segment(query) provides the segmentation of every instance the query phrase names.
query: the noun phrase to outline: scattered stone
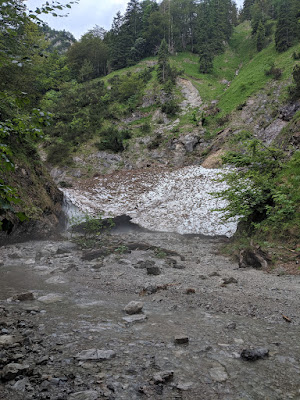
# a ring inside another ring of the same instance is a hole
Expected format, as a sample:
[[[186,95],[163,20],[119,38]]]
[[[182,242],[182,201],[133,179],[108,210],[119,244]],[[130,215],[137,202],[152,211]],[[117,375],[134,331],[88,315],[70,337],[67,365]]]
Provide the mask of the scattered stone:
[[[83,391],[74,393],[69,395],[68,398],[70,400],[98,400],[100,397],[99,393],[97,391],[89,390],[87,391]]]
[[[153,380],[155,384],[165,383],[173,379],[174,373],[173,371],[162,371],[155,374],[154,373]]]
[[[28,313],[36,313],[40,312],[40,310],[38,306],[33,305],[29,305],[27,306],[23,306],[22,309]]]
[[[204,275],[199,275],[199,277],[198,278],[202,280],[204,280],[208,278]]]
[[[30,368],[29,365],[25,364],[13,363],[8,363],[3,369],[1,373],[1,379],[4,381],[9,381],[15,378],[16,376],[21,375],[28,372]]]
[[[210,275],[209,273],[209,277],[220,277],[220,274],[219,273],[215,271],[216,272],[212,272]]]
[[[34,294],[31,292],[26,292],[28,293],[23,293],[13,296],[12,299],[14,301],[30,301],[35,299]]]
[[[107,250],[103,248],[103,249],[96,250],[90,251],[86,251],[82,256],[82,260],[87,261],[91,261],[98,258],[102,258],[108,255]]]
[[[75,359],[76,358],[81,361],[89,360],[100,361],[104,361],[112,359],[116,357],[116,353],[112,350],[91,349],[88,350],[84,350],[76,355]]]
[[[36,361],[36,364],[39,365],[46,365],[48,363],[49,357],[47,356],[45,356]]]
[[[186,289],[185,293],[188,294],[192,294],[196,293],[196,290],[192,288],[187,288],[189,289]]]
[[[133,323],[142,322],[146,320],[147,318],[147,316],[143,314],[136,314],[134,315],[123,317],[123,320],[127,322],[128,323]]]
[[[263,359],[268,357],[269,355],[269,350],[265,348],[258,348],[256,349],[244,349],[241,353],[241,357],[243,360],[250,361],[255,361],[259,359]]]
[[[179,382],[176,387],[178,390],[183,391],[187,391],[193,388],[194,384],[193,382],[189,382],[183,383]]]
[[[188,336],[182,335],[180,336],[175,336],[174,342],[176,343],[174,344],[186,344],[190,341],[189,340]]]
[[[156,264],[155,263],[153,260],[141,260],[137,262],[134,266],[134,268],[139,269],[147,269],[152,267]]]
[[[62,284],[66,283],[66,281],[63,277],[59,276],[54,276],[46,280],[46,283],[51,284]]]
[[[4,346],[11,345],[16,343],[20,343],[20,342],[22,339],[21,338],[14,335],[1,335],[0,338],[0,346]]]
[[[155,266],[151,266],[147,267],[147,274],[150,275],[160,275],[161,273],[160,269],[159,267],[154,265]]]
[[[63,296],[54,293],[50,293],[50,294],[43,296],[39,297],[37,300],[45,304],[50,304],[58,302],[61,302],[63,300]]]
[[[66,242],[66,243],[61,244],[58,248],[56,252],[56,254],[60,255],[63,254],[69,254],[77,248],[76,244],[70,242]]]
[[[229,378],[227,373],[224,367],[223,366],[217,366],[219,367],[215,367],[211,369],[210,369],[209,373],[212,379],[217,382],[224,382]]]
[[[248,267],[256,269],[267,269],[268,265],[268,261],[270,260],[269,256],[263,251],[259,248],[255,248],[257,249],[245,249],[240,251],[239,262],[239,267],[242,268],[246,268]]]
[[[238,283],[238,282],[235,278],[231,277],[227,278],[223,278],[222,281],[221,286],[226,286],[226,285],[234,283]]]
[[[132,302],[128,303],[124,309],[125,312],[130,315],[135,314],[137,314],[141,312],[143,308],[144,304],[143,302],[134,301],[130,301]]]
[[[140,295],[146,295],[144,294],[150,295],[156,293],[158,291],[158,287],[155,285],[148,285],[144,287],[140,293]]]
[[[236,323],[234,322],[229,322],[231,323],[227,324],[226,328],[228,329],[232,329],[232,330],[236,329]]]
[[[184,265],[180,264],[174,264],[173,267],[175,269],[185,269],[186,267]]]

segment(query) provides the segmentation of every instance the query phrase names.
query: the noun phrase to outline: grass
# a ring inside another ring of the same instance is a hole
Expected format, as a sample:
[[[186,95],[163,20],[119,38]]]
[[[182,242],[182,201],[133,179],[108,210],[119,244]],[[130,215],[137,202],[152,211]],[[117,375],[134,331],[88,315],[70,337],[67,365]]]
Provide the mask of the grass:
[[[216,99],[218,100],[218,107],[221,111],[218,115],[219,118],[234,111],[239,105],[244,103],[250,97],[254,95],[264,88],[273,79],[265,74],[266,69],[273,63],[282,70],[282,76],[280,81],[286,88],[291,82],[292,71],[296,61],[292,58],[293,51],[300,51],[300,43],[282,54],[275,51],[274,42],[257,54],[251,32],[250,22],[245,22],[236,27],[232,37],[223,54],[216,56],[213,63],[214,66],[212,74],[201,74],[199,71],[199,61],[197,55],[189,53],[181,53],[171,58],[172,63],[180,69],[184,70],[184,77],[190,79],[199,92],[202,99],[207,104]],[[287,90],[283,90],[280,97],[281,101],[285,99],[287,94]],[[221,81],[230,81],[229,87]],[[236,76],[236,70],[240,71]]]

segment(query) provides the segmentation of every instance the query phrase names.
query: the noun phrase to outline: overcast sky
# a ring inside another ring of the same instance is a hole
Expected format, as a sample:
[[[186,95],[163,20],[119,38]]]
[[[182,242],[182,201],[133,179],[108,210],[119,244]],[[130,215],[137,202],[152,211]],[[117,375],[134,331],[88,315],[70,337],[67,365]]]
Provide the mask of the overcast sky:
[[[51,28],[59,30],[65,30],[70,32],[78,39],[90,29],[97,25],[106,29],[110,29],[114,17],[118,11],[125,12],[128,1],[130,0],[80,0],[78,4],[74,4],[71,9],[67,9],[69,13],[68,17],[56,17],[58,18],[50,17],[44,18]],[[40,0],[26,0],[26,2],[28,9],[34,9],[46,1]],[[238,7],[242,4],[244,0],[237,0]],[[61,4],[66,4],[68,0],[60,0]],[[50,4],[52,2],[48,0]]]

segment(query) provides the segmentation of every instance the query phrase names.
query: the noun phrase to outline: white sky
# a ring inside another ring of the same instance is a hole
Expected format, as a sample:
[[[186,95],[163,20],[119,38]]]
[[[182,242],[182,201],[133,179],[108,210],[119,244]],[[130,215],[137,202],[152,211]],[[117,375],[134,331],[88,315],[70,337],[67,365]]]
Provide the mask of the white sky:
[[[52,28],[59,30],[65,30],[70,32],[78,39],[85,33],[96,25],[98,25],[108,30],[110,29],[114,17],[119,10],[123,14],[126,9],[129,0],[80,0],[78,4],[74,4],[71,9],[67,9],[69,13],[68,17],[58,17],[56,18],[48,16],[43,18],[50,26]],[[34,9],[47,1],[39,0],[25,0],[27,5],[28,9]],[[239,7],[243,4],[243,0],[235,0]],[[68,0],[60,0],[61,4],[66,4]],[[50,4],[52,0],[48,0]]]

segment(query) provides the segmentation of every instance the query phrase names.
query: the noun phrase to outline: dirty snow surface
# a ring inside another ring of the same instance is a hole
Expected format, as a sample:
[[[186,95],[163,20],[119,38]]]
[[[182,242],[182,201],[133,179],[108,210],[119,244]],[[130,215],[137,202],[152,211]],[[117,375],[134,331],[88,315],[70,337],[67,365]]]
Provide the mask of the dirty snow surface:
[[[96,214],[102,211],[106,215],[116,216],[125,214],[131,217],[133,222],[145,228],[156,231],[175,232],[182,234],[225,235],[229,237],[233,235],[236,230],[237,221],[222,223],[221,218],[222,214],[212,210],[224,207],[225,202],[215,198],[209,193],[225,188],[223,184],[214,181],[222,170],[214,169],[206,169],[200,166],[189,166],[174,170],[148,170],[122,171],[109,175],[89,180],[75,188],[64,190],[65,196],[84,213]]]

